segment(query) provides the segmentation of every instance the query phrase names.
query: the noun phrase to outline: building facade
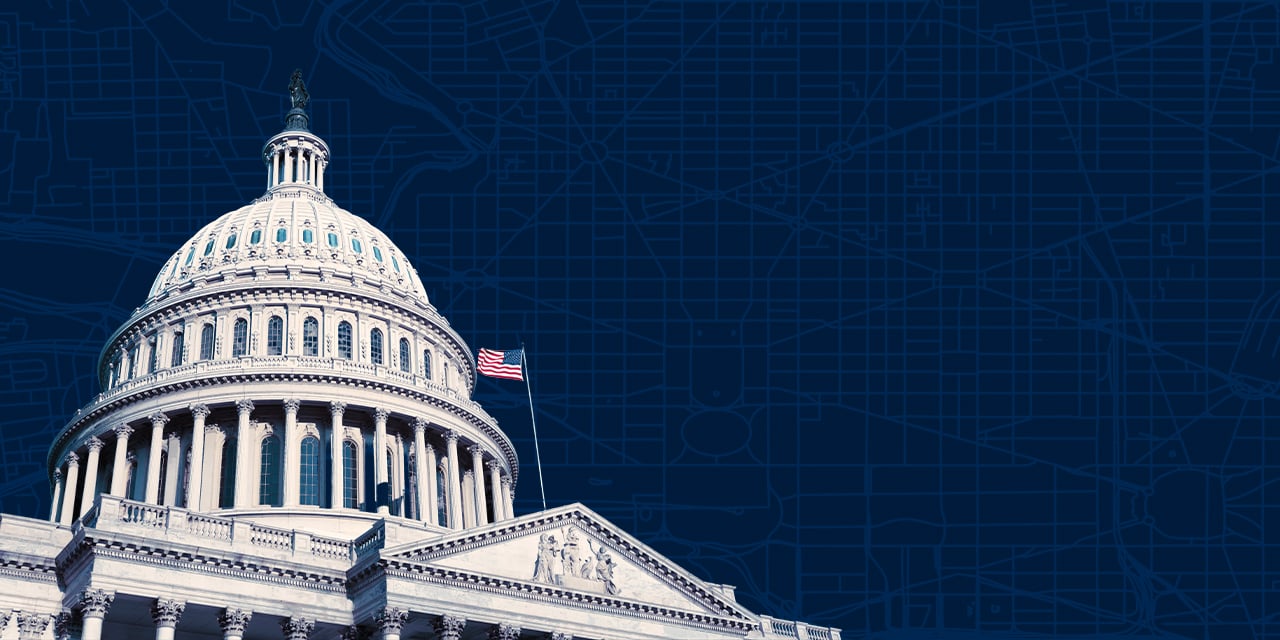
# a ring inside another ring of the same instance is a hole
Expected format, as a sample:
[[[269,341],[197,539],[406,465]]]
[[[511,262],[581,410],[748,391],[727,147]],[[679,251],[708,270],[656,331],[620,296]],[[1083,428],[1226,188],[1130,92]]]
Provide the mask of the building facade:
[[[482,407],[471,400],[477,370],[471,349],[432,305],[410,261],[381,231],[335,204],[323,191],[330,148],[308,129],[307,93],[296,73],[284,129],[263,146],[267,191],[254,202],[218,218],[197,233],[164,264],[146,299],[103,348],[98,371],[103,392],[73,416],[49,449],[53,505],[48,521],[0,515],[0,639],[131,638],[435,638],[455,640],[725,638],[787,638],[839,640],[839,630],[756,615],[735,602],[732,587],[701,581],[579,503],[517,516],[512,498],[521,470],[512,444]]]

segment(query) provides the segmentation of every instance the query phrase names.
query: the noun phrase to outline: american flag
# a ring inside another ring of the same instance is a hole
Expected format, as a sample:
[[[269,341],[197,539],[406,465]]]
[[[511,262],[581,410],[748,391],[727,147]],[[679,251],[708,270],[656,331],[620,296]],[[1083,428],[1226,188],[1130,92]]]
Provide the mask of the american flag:
[[[519,349],[503,351],[497,351],[481,348],[479,352],[478,363],[478,372],[491,377],[518,380],[523,380],[522,371],[523,349]]]

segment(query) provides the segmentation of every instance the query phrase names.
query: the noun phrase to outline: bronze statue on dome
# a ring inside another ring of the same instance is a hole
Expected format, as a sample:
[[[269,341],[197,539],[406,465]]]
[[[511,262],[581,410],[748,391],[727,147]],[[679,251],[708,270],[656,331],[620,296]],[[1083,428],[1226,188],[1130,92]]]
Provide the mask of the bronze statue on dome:
[[[309,101],[309,96],[302,78],[302,73],[300,69],[296,69],[292,75],[288,89],[291,97],[292,107],[296,109],[305,109]]]

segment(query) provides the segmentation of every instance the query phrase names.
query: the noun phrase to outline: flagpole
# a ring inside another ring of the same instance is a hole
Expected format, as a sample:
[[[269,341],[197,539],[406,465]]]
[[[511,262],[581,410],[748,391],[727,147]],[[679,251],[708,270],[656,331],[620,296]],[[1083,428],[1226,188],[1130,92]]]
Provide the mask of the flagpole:
[[[521,364],[529,400],[532,428],[535,446],[535,453],[539,479],[543,510],[546,511],[547,507],[545,493],[545,486],[543,480],[536,426],[536,418],[532,402],[531,389],[527,364],[528,354],[523,342],[521,345]]]

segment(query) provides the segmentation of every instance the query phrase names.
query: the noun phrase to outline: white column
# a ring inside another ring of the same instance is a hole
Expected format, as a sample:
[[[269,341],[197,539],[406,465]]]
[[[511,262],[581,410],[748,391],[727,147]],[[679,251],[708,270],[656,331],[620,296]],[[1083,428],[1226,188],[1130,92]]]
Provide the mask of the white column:
[[[270,187],[278,184],[281,155],[277,149],[272,155],[272,166],[271,168],[272,172],[269,184]]]
[[[415,460],[415,475],[417,479],[417,494],[413,497],[416,501],[416,512],[420,521],[428,521],[427,517],[429,502],[427,497],[429,487],[433,486],[435,482],[429,482],[426,472],[427,468],[432,470],[430,476],[433,480],[435,476],[434,465],[428,466],[425,441],[425,430],[428,422],[421,418],[416,418],[413,423]]]
[[[471,469],[467,469],[464,473],[461,481],[462,501],[463,527],[472,528],[476,526],[475,500],[475,489],[474,474]]]
[[[489,629],[488,640],[519,640],[522,630],[520,626],[510,623],[501,623]]]
[[[501,480],[502,486],[502,495],[504,503],[504,514],[508,520],[515,517],[514,512],[512,485],[511,480],[509,476],[504,475]]]
[[[91,437],[86,444],[89,452],[86,465],[85,476],[80,508],[81,515],[87,513],[92,506],[96,493],[96,486],[100,451],[105,444],[96,437]]]
[[[387,448],[386,422],[389,415],[389,410],[379,408],[375,410],[375,437],[373,458],[375,466],[375,495],[377,507],[377,513],[381,515],[389,515],[389,510],[387,502],[391,494],[388,479],[387,456],[386,452]]]
[[[323,161],[321,161],[318,166],[317,181],[317,188],[323,191],[324,183],[323,179],[325,170],[326,163]]]
[[[393,607],[386,607],[377,613],[374,618],[374,622],[380,633],[380,640],[400,640],[402,627],[407,620],[408,612],[404,609]]]
[[[461,504],[460,472],[457,445],[459,434],[455,431],[449,430],[444,433],[446,442],[448,494],[448,527],[455,529],[463,528]]]
[[[283,182],[288,183],[293,181],[294,166],[296,161],[293,157],[293,149],[288,147],[283,150],[284,172]]]
[[[474,502],[475,518],[475,524],[478,526],[488,523],[487,504],[484,486],[483,448],[477,443],[468,448],[472,456],[473,486],[475,494]]]
[[[423,481],[425,485],[425,507],[424,520],[439,527],[437,497],[439,489],[437,481],[437,456],[433,445],[428,443],[425,448],[426,458],[424,465],[426,475]],[[421,482],[420,488],[424,486]]]
[[[240,399],[236,404],[238,410],[237,439],[236,453],[237,457],[234,484],[234,508],[242,508],[252,506],[256,501],[256,496],[250,496],[253,487],[250,481],[251,471],[254,467],[250,453],[253,449],[251,442],[254,435],[250,427],[250,415],[254,408],[254,403],[248,399]]]
[[[120,497],[125,497],[127,490],[128,471],[127,466],[128,441],[133,429],[126,424],[121,424],[113,429],[117,437],[109,494]]]
[[[207,448],[207,464],[204,472],[202,505],[207,510],[215,510],[221,507],[223,451],[226,440],[226,432],[216,424],[206,424],[205,429],[205,436]],[[234,483],[234,477],[230,480]]]
[[[175,628],[185,609],[185,602],[166,599],[158,599],[152,604],[151,614],[156,627],[156,640],[174,640]]]
[[[49,522],[57,522],[59,513],[58,511],[59,503],[62,497],[63,491],[63,472],[59,469],[55,469],[53,473],[54,484],[51,508],[49,518]]]
[[[198,403],[188,406],[193,418],[190,470],[188,470],[188,492],[185,503],[188,509],[198,511],[205,508],[204,502],[201,498],[204,467],[204,454],[206,419],[211,412],[207,405]]]
[[[344,478],[343,446],[345,429],[343,425],[343,419],[346,403],[341,401],[332,401],[330,404],[332,420],[331,451],[331,508],[344,508],[345,498],[343,482]]]
[[[79,456],[72,452],[67,454],[66,459],[67,468],[61,514],[60,519],[60,523],[64,525],[70,525],[74,511],[75,499],[75,493],[79,477]]]
[[[181,489],[179,482],[182,460],[181,436],[176,432],[169,432],[167,440],[167,461],[164,495],[161,497],[165,506],[176,506],[178,497]]]
[[[252,617],[252,612],[238,609],[226,608],[218,615],[218,621],[223,633],[223,640],[242,640],[245,629],[247,625]]]
[[[308,183],[312,185],[316,185],[316,172],[317,158],[315,153],[310,153],[308,156],[309,165],[308,174]]]
[[[300,443],[298,438],[297,415],[300,405],[300,400],[291,398],[284,400],[285,418],[285,432],[283,440],[284,452],[283,480],[284,488],[283,504],[287,507],[299,505],[300,499]]]
[[[493,520],[495,523],[509,518],[503,511],[503,502],[501,494],[500,473],[500,463],[496,460],[488,460],[486,466],[489,471],[489,487],[492,494],[493,502]]]
[[[396,515],[406,518],[408,511],[408,507],[404,499],[406,492],[407,480],[405,464],[405,446],[403,440],[399,434],[395,434],[392,438],[392,449],[393,455],[391,475],[392,483],[392,503],[399,505]]]
[[[101,640],[103,623],[106,614],[114,599],[114,593],[98,589],[89,589],[82,593],[80,606],[82,618],[82,627],[81,640]]]
[[[163,443],[164,427],[170,419],[165,413],[158,412],[150,416],[152,427],[150,454],[148,460],[147,480],[145,496],[145,502],[151,504],[159,504],[159,491],[160,465]]]

